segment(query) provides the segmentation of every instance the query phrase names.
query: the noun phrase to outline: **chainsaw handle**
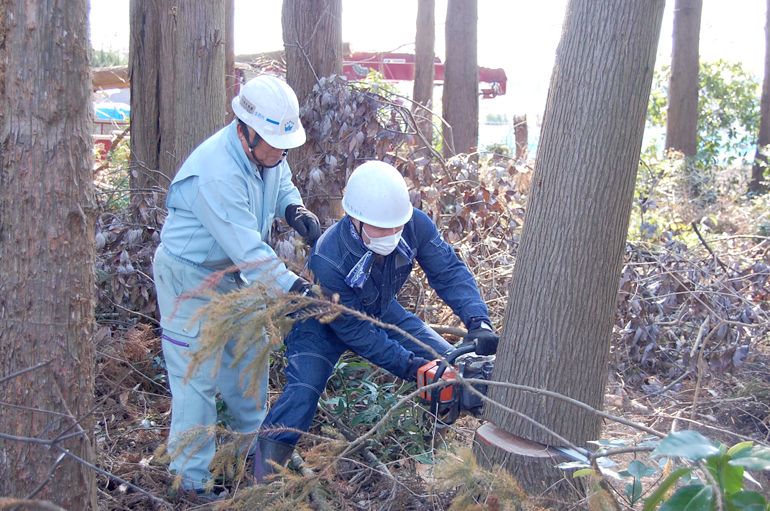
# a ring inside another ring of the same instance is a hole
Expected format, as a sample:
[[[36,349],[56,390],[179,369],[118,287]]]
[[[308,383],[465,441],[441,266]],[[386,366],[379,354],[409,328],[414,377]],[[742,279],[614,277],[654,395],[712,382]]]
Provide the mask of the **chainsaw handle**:
[[[462,346],[450,352],[445,355],[445,363],[443,360],[440,364],[437,370],[434,381],[438,381],[439,380],[449,365],[453,364],[456,359],[460,356],[475,351],[475,344],[467,344],[469,345]]]

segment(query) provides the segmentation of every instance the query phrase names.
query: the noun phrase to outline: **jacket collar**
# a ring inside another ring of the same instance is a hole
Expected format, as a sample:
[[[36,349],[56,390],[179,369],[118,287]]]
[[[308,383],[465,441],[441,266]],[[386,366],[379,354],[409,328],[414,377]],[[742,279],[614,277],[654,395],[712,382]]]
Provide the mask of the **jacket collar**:
[[[347,225],[342,225],[343,233],[343,240],[349,237],[350,243],[346,243],[351,252],[357,260],[356,264],[352,267],[345,279],[346,284],[353,288],[362,288],[368,279],[376,256],[372,251],[367,249],[364,243],[357,232],[349,216],[346,216],[344,220],[347,220]],[[395,254],[391,254],[385,257],[401,255],[411,262],[414,257],[414,253],[402,236],[396,249]],[[356,247],[358,250],[351,249]]]
[[[257,165],[249,159],[243,148],[241,141],[238,137],[237,132],[237,119],[234,119],[226,128],[227,139],[238,161],[242,167],[248,169],[256,175],[261,177],[261,174]]]

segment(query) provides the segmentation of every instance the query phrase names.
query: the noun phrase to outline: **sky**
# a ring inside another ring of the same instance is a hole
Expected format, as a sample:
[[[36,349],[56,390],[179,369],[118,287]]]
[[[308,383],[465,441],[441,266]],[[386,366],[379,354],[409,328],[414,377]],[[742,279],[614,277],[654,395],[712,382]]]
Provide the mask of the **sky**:
[[[480,102],[481,120],[485,119],[487,113],[506,114],[510,120],[514,115],[526,114],[529,120],[537,120],[544,110],[548,85],[560,36],[567,0],[478,0],[479,9],[478,32],[478,61],[480,66],[504,69],[508,78],[507,95]],[[761,80],[763,76],[764,56],[764,32],[766,0],[703,0],[700,45],[701,61],[712,61],[720,58],[741,62]],[[342,37],[344,42],[349,42],[353,51],[399,51],[412,52],[416,26],[417,0],[390,0],[386,2],[366,0],[342,0]],[[280,15],[282,0],[235,0],[235,54],[258,53],[282,48]],[[91,28],[92,46],[97,49],[111,49],[127,51],[129,36],[128,16],[129,0],[91,0]],[[670,62],[674,0],[667,0],[658,51],[657,65]],[[436,0],[436,54],[444,60],[444,23],[447,0]]]

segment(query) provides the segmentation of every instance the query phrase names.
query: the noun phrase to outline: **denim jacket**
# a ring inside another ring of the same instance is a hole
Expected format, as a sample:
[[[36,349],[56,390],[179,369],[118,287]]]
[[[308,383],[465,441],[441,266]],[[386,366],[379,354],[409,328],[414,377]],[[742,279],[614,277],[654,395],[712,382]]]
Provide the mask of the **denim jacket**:
[[[402,251],[396,250],[387,256],[375,256],[369,276],[360,288],[346,284],[346,278],[352,269],[367,252],[365,246],[351,231],[351,218],[347,216],[325,232],[311,253],[308,266],[326,294],[337,293],[341,304],[377,318],[385,314],[410,275],[416,261],[426,274],[429,284],[466,325],[471,318],[488,318],[488,310],[478,291],[474,278],[466,266],[456,255],[427,215],[415,209],[409,222],[403,228],[402,239],[413,253],[413,259],[407,258]],[[327,324],[340,339],[354,351],[380,366],[399,376],[404,375],[412,354],[394,340],[388,338],[386,331],[367,322],[348,315]]]

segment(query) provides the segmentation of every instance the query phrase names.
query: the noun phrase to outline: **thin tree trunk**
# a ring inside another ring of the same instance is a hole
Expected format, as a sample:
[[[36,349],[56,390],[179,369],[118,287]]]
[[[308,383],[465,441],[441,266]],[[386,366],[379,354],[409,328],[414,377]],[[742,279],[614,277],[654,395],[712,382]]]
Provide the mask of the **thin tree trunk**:
[[[665,149],[675,149],[690,157],[695,156],[697,151],[698,96],[699,86],[699,40],[702,6],[702,0],[676,0],[675,6],[671,71],[668,94],[667,123]]]
[[[528,150],[528,128],[526,115],[514,115],[513,117],[515,140],[515,156],[517,160],[527,158]]]
[[[493,378],[555,391],[597,408],[602,408],[618,284],[630,213],[665,0],[619,3],[612,0],[570,0],[548,98],[527,213],[509,295]],[[526,415],[578,446],[599,438],[601,418],[561,401],[491,386],[489,397]],[[504,452],[489,446],[476,446],[477,459],[493,464],[504,464],[528,492],[548,491],[564,498],[569,486],[552,486],[565,476],[550,459],[519,457],[511,460]],[[552,445],[565,445],[559,439],[523,419],[486,405],[485,417],[506,431],[528,439]]]
[[[445,27],[446,49],[445,74],[442,107],[443,117],[452,128],[444,127],[444,157],[450,157],[455,154],[473,152],[477,150],[479,128],[478,124],[479,106],[477,48],[478,0],[449,0],[447,8],[446,29]]]
[[[7,435],[48,440],[83,432],[56,445],[87,461],[94,461],[91,440],[92,420],[85,416],[93,404],[94,386],[93,368],[95,229],[91,126],[92,120],[88,2],[84,0],[55,0],[41,1],[3,0],[0,55],[3,64],[0,70],[0,160],[0,376],[6,376],[48,361],[48,365],[0,383],[0,433]],[[95,473],[58,451],[39,444],[0,439],[0,496],[44,499],[70,510],[96,509]]]
[[[132,190],[149,190],[154,189],[167,190],[170,183],[170,177],[159,175],[158,166],[160,143],[160,103],[159,99],[160,75],[159,49],[161,45],[161,13],[165,9],[160,9],[156,1],[148,0],[131,0],[129,15],[130,32],[129,65],[131,116],[130,122],[131,126],[131,171],[130,180]],[[134,194],[132,203],[139,198]]]
[[[433,109],[433,98],[435,71],[435,0],[418,0],[417,20],[415,46],[415,70],[413,94],[414,103],[412,111],[417,123],[417,129],[420,135],[416,143],[419,153],[425,155],[429,154],[423,139],[429,146],[432,142],[432,135],[433,131],[432,116],[427,109]]]
[[[234,119],[231,103],[232,98],[236,96],[239,90],[238,83],[235,67],[234,39],[234,0],[226,0],[225,25],[226,41],[225,52],[225,125]]]
[[[760,107],[760,126],[757,143],[757,149],[753,166],[751,178],[749,185],[749,191],[756,193],[764,193],[768,191],[768,186],[764,181],[766,180],[765,173],[768,163],[768,156],[765,149],[770,143],[770,0],[767,0],[767,8],[765,30],[765,52],[764,75]]]

